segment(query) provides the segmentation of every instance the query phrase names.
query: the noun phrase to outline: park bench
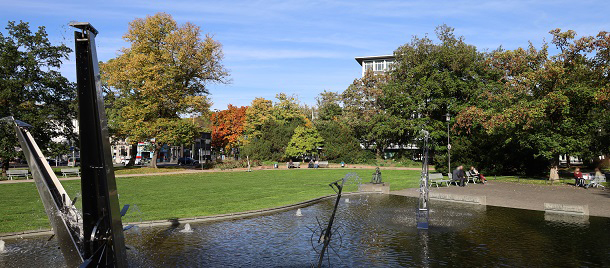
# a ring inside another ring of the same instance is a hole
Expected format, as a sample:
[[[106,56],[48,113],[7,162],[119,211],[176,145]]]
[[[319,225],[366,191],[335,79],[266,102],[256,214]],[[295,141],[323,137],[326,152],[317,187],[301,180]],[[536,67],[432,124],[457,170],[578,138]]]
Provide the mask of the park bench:
[[[10,180],[13,180],[14,177],[25,177],[27,180],[30,177],[29,170],[15,169],[8,169],[6,173]]]
[[[475,185],[476,183],[477,178],[478,180],[478,176],[473,175],[470,171],[466,171],[465,173],[466,177],[466,182],[470,182],[471,180]]]
[[[321,168],[327,168],[329,166],[329,162],[327,161],[319,161],[318,163],[318,167]]]
[[[444,179],[442,173],[431,173],[430,175],[429,173],[429,179],[430,185],[431,187],[434,183],[438,189],[439,184],[440,185],[442,186],[442,183],[445,183],[448,187],[449,185],[450,180]]]
[[[291,167],[290,162],[287,162],[286,164],[287,168],[300,168],[300,162],[293,162]]]
[[[75,175],[80,176],[80,170],[77,168],[72,168],[70,169],[61,169],[61,174],[62,172],[63,177],[67,177],[67,175]]]
[[[454,179],[452,176],[452,173],[448,173],[449,183],[448,185],[452,183],[453,183],[457,186],[459,186],[460,180],[457,178]],[[465,183],[467,186],[468,181],[466,179]]]

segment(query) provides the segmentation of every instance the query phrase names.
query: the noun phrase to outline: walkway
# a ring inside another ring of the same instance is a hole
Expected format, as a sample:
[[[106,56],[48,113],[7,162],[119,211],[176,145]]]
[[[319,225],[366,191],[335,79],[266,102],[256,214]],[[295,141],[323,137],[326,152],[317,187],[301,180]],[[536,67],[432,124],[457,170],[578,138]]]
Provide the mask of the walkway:
[[[595,188],[585,189],[581,187],[576,187],[568,185],[540,185],[515,183],[494,181],[491,181],[486,184],[469,184],[465,187],[459,187],[453,186],[445,187],[431,187],[431,192],[476,196],[486,196],[487,205],[505,207],[544,211],[544,203],[551,203],[573,205],[588,205],[590,216],[597,216],[610,217],[610,191]],[[403,189],[405,190],[392,191],[391,194],[401,195],[415,197],[419,197],[418,189]]]
[[[224,170],[218,169],[207,169],[203,170],[199,169],[186,169],[178,171],[166,172],[151,173],[131,174],[123,174],[115,175],[116,178],[131,177],[158,176],[165,175],[190,174],[195,173],[222,172],[243,172],[247,171],[247,168],[237,168],[233,169],[228,169]],[[22,179],[17,179],[15,180],[4,180],[0,181],[0,184],[6,184],[23,183],[34,182],[33,178],[28,180]],[[280,166],[279,169],[274,169],[273,166],[260,166],[256,167],[253,167],[252,170],[285,170],[288,169],[284,166]],[[375,169],[375,166],[357,165],[349,165],[343,169]],[[396,167],[381,167],[382,170],[420,170],[420,168]],[[65,178],[61,176],[58,176],[59,181],[80,180],[80,177],[69,177]],[[324,169],[342,169],[339,164],[334,164],[329,166],[329,168],[321,168]]]

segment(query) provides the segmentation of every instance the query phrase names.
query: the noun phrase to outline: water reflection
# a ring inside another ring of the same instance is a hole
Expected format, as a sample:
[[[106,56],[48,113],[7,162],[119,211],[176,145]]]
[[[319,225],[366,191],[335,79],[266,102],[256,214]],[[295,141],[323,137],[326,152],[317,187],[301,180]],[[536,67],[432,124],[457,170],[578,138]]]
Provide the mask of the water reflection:
[[[415,211],[417,199],[390,195],[360,195],[349,197],[350,202],[340,204],[335,223],[341,236],[340,246],[335,247],[336,253],[329,254],[331,265],[335,267],[394,267],[405,266],[432,267],[444,265],[451,266],[610,266],[610,218],[588,217],[588,224],[558,220],[546,222],[544,212],[439,202],[431,202],[430,230],[418,231],[415,226]],[[332,211],[334,198],[302,209],[303,217],[295,217],[296,210],[270,215],[231,221],[200,224],[191,224],[192,232],[188,233],[180,232],[185,226],[133,228],[125,232],[130,266],[137,267],[225,267],[229,266],[240,267],[308,267],[315,262],[317,256],[310,243],[312,234],[311,230],[317,226],[316,217],[324,223]],[[53,267],[64,266],[55,240],[47,241],[48,236],[43,238],[6,241],[6,252],[0,254],[0,267]]]

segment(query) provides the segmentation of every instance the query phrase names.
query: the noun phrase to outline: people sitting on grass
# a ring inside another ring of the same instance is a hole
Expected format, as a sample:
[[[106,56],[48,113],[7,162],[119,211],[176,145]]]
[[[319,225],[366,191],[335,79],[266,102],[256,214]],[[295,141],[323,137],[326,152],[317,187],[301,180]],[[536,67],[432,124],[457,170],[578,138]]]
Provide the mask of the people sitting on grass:
[[[584,186],[584,180],[582,172],[581,173],[580,168],[577,167],[574,172],[575,184],[575,186]]]
[[[464,172],[463,170],[463,166],[459,165],[452,173],[452,180],[457,181],[455,180],[459,180],[460,184],[459,185],[460,187],[464,187],[465,185],[465,181],[466,177]]]
[[[487,181],[484,175],[479,173],[477,169],[473,166],[471,166],[470,169],[470,174],[475,177],[477,178],[484,183],[488,182]]]

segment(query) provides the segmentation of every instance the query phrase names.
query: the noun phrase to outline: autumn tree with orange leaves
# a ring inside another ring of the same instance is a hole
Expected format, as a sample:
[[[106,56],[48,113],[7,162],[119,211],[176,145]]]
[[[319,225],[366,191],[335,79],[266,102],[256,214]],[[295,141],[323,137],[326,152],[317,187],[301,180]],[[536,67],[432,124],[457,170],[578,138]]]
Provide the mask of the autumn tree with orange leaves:
[[[224,148],[226,152],[231,152],[233,148],[238,148],[241,144],[242,137],[244,130],[244,124],[246,117],[247,106],[236,107],[231,104],[229,104],[226,110],[222,110],[211,114],[210,118],[212,125],[212,136],[213,146],[217,148]]]

